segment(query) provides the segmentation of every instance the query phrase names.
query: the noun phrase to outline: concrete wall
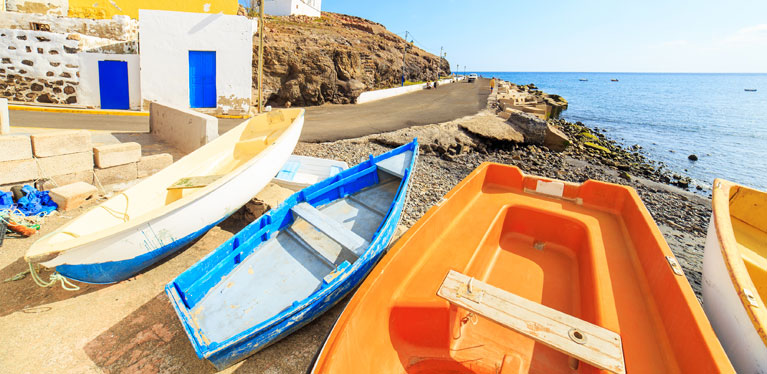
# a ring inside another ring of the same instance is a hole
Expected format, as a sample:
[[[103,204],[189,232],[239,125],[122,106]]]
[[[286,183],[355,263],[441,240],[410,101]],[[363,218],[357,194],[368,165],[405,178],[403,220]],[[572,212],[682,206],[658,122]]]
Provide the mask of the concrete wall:
[[[321,17],[321,0],[265,0],[265,13],[276,16],[303,15],[314,17]]]
[[[0,135],[6,135],[10,134],[10,124],[8,108],[8,100],[0,97]]]
[[[416,85],[398,87],[387,89],[378,90],[363,92],[357,99],[356,103],[361,104],[388,98],[405,94],[422,90],[426,87],[426,84],[418,84]],[[439,81],[440,85],[451,83],[455,80],[453,79],[444,79]],[[457,81],[463,80],[459,78]]]
[[[100,96],[99,76],[98,61],[111,60],[126,61],[128,65],[129,95],[130,108],[138,111],[141,107],[140,77],[139,64],[139,56],[135,54],[115,54],[93,53],[78,53],[80,64],[80,81],[79,88],[77,93],[78,103],[86,106],[101,107]]]
[[[181,107],[175,107],[152,102],[150,106],[150,130],[151,134],[184,152],[191,152],[206,144],[214,139],[218,136],[218,120],[214,117]]]
[[[79,82],[78,41],[69,39],[66,35],[48,32],[11,29],[0,29],[0,96],[11,100],[44,103],[65,103],[72,104],[77,103],[76,93]]]
[[[98,19],[110,19],[116,15],[125,15],[134,19],[138,18],[139,9],[164,10],[204,13],[220,13],[233,15],[237,13],[238,7],[237,0],[111,0],[105,1],[83,0],[7,0],[7,10],[12,12],[44,14],[79,18]]]
[[[144,102],[151,101],[166,103],[172,106],[186,108],[190,108],[189,85],[189,51],[216,51],[216,85],[217,105],[216,112],[222,114],[243,114],[248,112],[251,102],[253,35],[256,28],[256,22],[245,17],[216,14],[201,14],[163,11],[139,10],[140,59],[142,98]]]

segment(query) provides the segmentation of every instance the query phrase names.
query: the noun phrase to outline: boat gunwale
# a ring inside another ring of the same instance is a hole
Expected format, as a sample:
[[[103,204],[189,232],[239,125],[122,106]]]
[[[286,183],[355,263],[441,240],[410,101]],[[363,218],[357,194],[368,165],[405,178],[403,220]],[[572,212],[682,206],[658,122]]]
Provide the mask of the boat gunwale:
[[[760,297],[754,297],[758,306],[753,306],[744,292],[744,287],[753,292],[758,292],[749,274],[739,250],[738,250],[730,213],[730,191],[734,188],[751,188],[718,178],[714,181],[712,200],[712,222],[716,231],[716,236],[727,272],[736,293],[753,326],[763,343],[767,347],[767,308]],[[762,193],[762,191],[754,190]]]
[[[246,341],[262,332],[270,329],[287,319],[293,317],[324,298],[329,297],[341,287],[343,283],[380,253],[374,253],[370,249],[380,245],[385,236],[381,234],[383,228],[388,226],[395,215],[396,210],[403,210],[406,202],[408,185],[412,179],[412,172],[415,166],[418,150],[417,139],[398,148],[376,157],[372,156],[363,162],[317,183],[325,183],[333,178],[346,172],[351,176],[368,168],[360,167],[369,161],[373,167],[379,161],[385,159],[380,157],[393,151],[400,150],[396,153],[389,154],[386,159],[408,151],[413,151],[413,155],[391,203],[390,207],[375,233],[364,253],[352,265],[347,267],[328,284],[322,285],[309,296],[297,302],[268,319],[247,329],[242,332],[219,343],[213,342],[203,345],[204,340],[199,328],[191,326],[191,311],[187,308],[175,286],[175,279],[168,283],[165,288],[166,292],[170,297],[171,303],[179,316],[185,331],[191,342],[198,357],[202,359],[206,359],[219,352]],[[290,204],[291,197],[302,194],[302,190],[296,192],[277,207],[249,225],[256,225],[267,216],[271,217],[271,212],[281,209],[285,209],[285,205]],[[203,261],[214,254],[215,250],[197,262]],[[223,247],[226,243],[234,240],[234,236],[218,247]],[[278,231],[269,233],[271,239]],[[381,253],[386,250],[382,245]],[[375,266],[370,266],[369,273]]]
[[[59,234],[78,219],[78,217],[54,231],[45,235],[32,244],[28,252],[37,246],[45,246],[49,249],[30,255],[25,253],[25,260],[33,263],[50,261],[62,254],[84,244],[106,239],[114,235],[145,224],[155,218],[163,216],[182,208],[194,201],[205,197],[233,180],[248,169],[271,153],[271,147],[282,143],[286,137],[298,124],[303,125],[302,121],[304,117],[305,110],[300,107],[298,114],[284,129],[278,138],[265,149],[223,177],[200,189],[199,193],[191,194],[161,207],[150,210],[141,215],[103,230],[93,232],[89,234],[58,243],[50,243],[49,240],[54,236]],[[145,183],[151,182],[155,174],[124,191],[119,193],[82,214],[84,215],[126,194],[129,190],[140,186]],[[241,126],[246,128],[253,116],[208,144],[212,143]],[[176,163],[181,162],[185,159],[196,154],[201,154],[205,146],[203,146],[181,158]],[[57,248],[50,248],[55,244]]]

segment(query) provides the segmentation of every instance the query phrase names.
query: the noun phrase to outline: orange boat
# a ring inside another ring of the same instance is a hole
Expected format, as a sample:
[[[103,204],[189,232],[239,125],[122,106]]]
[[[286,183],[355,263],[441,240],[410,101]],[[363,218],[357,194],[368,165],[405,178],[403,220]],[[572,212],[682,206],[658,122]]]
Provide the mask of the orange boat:
[[[681,269],[652,218],[633,188],[594,181],[574,184],[524,175],[517,167],[484,163],[451,191],[399,240],[351,299],[328,338],[312,370],[317,373],[731,373],[733,369]]]

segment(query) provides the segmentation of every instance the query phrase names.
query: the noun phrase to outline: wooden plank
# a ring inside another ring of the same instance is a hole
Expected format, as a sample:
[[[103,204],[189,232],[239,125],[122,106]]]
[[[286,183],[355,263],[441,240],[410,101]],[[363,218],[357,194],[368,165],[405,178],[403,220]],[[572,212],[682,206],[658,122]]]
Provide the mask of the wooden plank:
[[[304,202],[296,205],[291,209],[293,213],[302,218],[323,233],[343,247],[353,252],[360,257],[369,244],[367,241],[350,230],[346,229],[343,225],[332,218],[324,214],[309,204]]]
[[[222,175],[211,175],[209,176],[205,176],[185,177],[178,180],[170,186],[166,188],[169,190],[176,189],[201,188],[206,186],[210,184],[224,176]]]
[[[567,355],[598,368],[621,374],[626,372],[620,335],[614,332],[492,286],[455,271],[451,270],[436,294],[452,303],[491,320],[535,340]]]

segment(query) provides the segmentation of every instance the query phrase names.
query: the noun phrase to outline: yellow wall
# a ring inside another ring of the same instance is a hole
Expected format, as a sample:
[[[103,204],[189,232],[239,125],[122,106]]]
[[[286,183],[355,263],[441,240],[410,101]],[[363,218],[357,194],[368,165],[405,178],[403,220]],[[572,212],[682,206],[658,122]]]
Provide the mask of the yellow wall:
[[[68,16],[78,18],[109,19],[116,15],[127,15],[134,19],[138,19],[138,9],[144,9],[177,11],[201,13],[221,13],[233,15],[237,13],[238,8],[238,4],[237,0],[69,0],[69,7]]]

